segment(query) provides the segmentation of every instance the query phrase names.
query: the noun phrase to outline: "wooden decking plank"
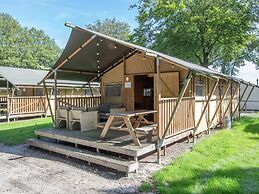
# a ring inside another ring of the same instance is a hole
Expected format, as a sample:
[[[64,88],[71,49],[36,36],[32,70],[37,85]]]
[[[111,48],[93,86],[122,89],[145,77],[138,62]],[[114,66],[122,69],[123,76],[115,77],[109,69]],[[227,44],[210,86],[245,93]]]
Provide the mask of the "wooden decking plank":
[[[137,146],[132,143],[130,139],[128,143],[124,138],[125,142],[120,142],[122,141],[115,139],[117,138],[113,138],[106,140],[101,140],[97,132],[96,137],[92,138],[90,133],[92,132],[86,132],[72,131],[56,129],[42,129],[38,130],[35,130],[35,135],[37,135],[53,139],[57,139],[58,140],[77,144],[100,149],[100,150],[104,150],[113,152],[130,156],[138,156],[146,154],[155,150],[155,143],[142,143],[142,146]],[[95,136],[95,134],[93,135],[92,136]],[[120,133],[122,132],[117,132]]]
[[[64,145],[60,144],[53,143],[41,140],[35,139],[29,139],[27,142],[28,145],[48,150],[57,153],[71,157],[75,158],[92,163],[110,168],[120,171],[129,173],[138,169],[138,162],[132,161],[123,160],[123,159],[116,157],[117,158],[110,156],[93,152],[82,149]]]

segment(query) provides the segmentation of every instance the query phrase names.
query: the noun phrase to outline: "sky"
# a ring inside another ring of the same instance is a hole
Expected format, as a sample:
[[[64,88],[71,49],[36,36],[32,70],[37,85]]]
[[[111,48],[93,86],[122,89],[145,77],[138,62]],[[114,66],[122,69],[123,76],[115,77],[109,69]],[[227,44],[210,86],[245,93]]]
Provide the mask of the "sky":
[[[22,26],[33,27],[44,30],[45,33],[53,39],[62,48],[64,48],[69,37],[70,29],[64,26],[64,22],[70,22],[75,25],[83,27],[88,24],[92,24],[98,19],[102,20],[108,18],[115,18],[121,21],[127,22],[133,30],[137,25],[135,19],[137,15],[137,9],[129,9],[130,5],[135,3],[139,0],[0,0],[0,12],[5,12],[13,16],[17,20],[19,21]],[[244,67],[241,67],[238,76],[239,77],[256,84],[256,79],[259,78],[259,70],[256,70],[255,65],[248,62]]]

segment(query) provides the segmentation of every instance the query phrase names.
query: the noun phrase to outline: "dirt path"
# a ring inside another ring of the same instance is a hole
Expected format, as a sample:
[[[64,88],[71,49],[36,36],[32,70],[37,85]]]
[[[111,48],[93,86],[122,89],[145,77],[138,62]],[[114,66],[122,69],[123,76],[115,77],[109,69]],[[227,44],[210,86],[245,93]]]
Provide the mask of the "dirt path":
[[[51,153],[37,149],[28,148],[27,145],[12,146],[10,147],[0,144],[0,193],[44,193],[48,194],[63,193],[138,193],[138,188],[142,181],[147,180],[151,177],[153,173],[187,150],[191,149],[192,143],[189,144],[185,141],[175,144],[167,149],[167,155],[162,157],[163,164],[159,165],[155,163],[156,159],[156,154],[154,154],[145,158],[140,161],[140,169],[138,174],[132,173],[129,177],[125,177],[124,174],[105,168],[91,164],[90,166],[82,161],[64,157],[60,155]]]

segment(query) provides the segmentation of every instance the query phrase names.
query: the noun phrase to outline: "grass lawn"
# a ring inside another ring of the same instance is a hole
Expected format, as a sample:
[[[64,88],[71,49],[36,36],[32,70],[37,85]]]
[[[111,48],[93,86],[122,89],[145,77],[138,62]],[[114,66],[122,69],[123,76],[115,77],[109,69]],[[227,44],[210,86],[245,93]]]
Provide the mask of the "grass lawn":
[[[202,140],[195,144],[192,151],[187,152],[167,166],[158,172],[153,177],[153,184],[144,182],[139,190],[147,191],[155,188],[159,193],[215,193],[259,193],[259,118],[244,117],[239,121],[235,122],[233,129],[219,131],[210,137]]]
[[[34,131],[35,129],[52,127],[52,125],[51,118],[36,118],[38,119],[34,119],[21,121],[0,124],[0,143],[3,143],[7,145],[12,145],[26,143],[26,140],[30,138],[34,137]]]

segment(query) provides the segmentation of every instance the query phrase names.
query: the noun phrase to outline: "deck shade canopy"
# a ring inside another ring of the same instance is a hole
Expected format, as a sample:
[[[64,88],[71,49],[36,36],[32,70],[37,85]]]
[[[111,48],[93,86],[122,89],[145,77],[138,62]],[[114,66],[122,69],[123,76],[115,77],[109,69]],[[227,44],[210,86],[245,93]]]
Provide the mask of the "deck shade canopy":
[[[47,71],[40,70],[26,69],[20,68],[16,68],[0,66],[0,75],[1,79],[0,84],[1,87],[6,87],[7,83],[8,80],[13,87],[26,86],[37,86],[39,81],[43,79],[46,75]]]
[[[44,79],[54,79],[54,70],[58,71],[57,76],[58,80],[66,79],[67,80],[71,80],[91,82],[99,78],[103,74],[116,65],[123,61],[123,58],[128,58],[136,53],[143,53],[150,56],[158,57],[163,60],[166,60],[174,64],[193,71],[199,74],[225,79],[252,85],[254,85],[243,80],[223,74],[219,72],[173,57],[133,44],[111,37],[106,35],[73,25],[69,23],[65,23],[65,26],[72,28],[70,36],[66,46],[61,55],[51,70]]]
[[[39,82],[47,75],[48,71],[42,70],[29,69],[0,66],[0,88],[6,88],[7,86],[7,82],[8,80],[10,86],[13,87],[17,88],[22,87],[42,87],[42,83],[40,86]],[[65,88],[71,87],[72,88],[80,88],[84,87],[87,83],[87,82],[80,81],[62,80],[58,80],[57,86],[60,88],[64,87]],[[48,79],[50,80],[46,80],[46,87],[50,87],[54,86],[54,80]],[[91,87],[99,87],[99,83],[93,82],[92,84],[91,82]]]

